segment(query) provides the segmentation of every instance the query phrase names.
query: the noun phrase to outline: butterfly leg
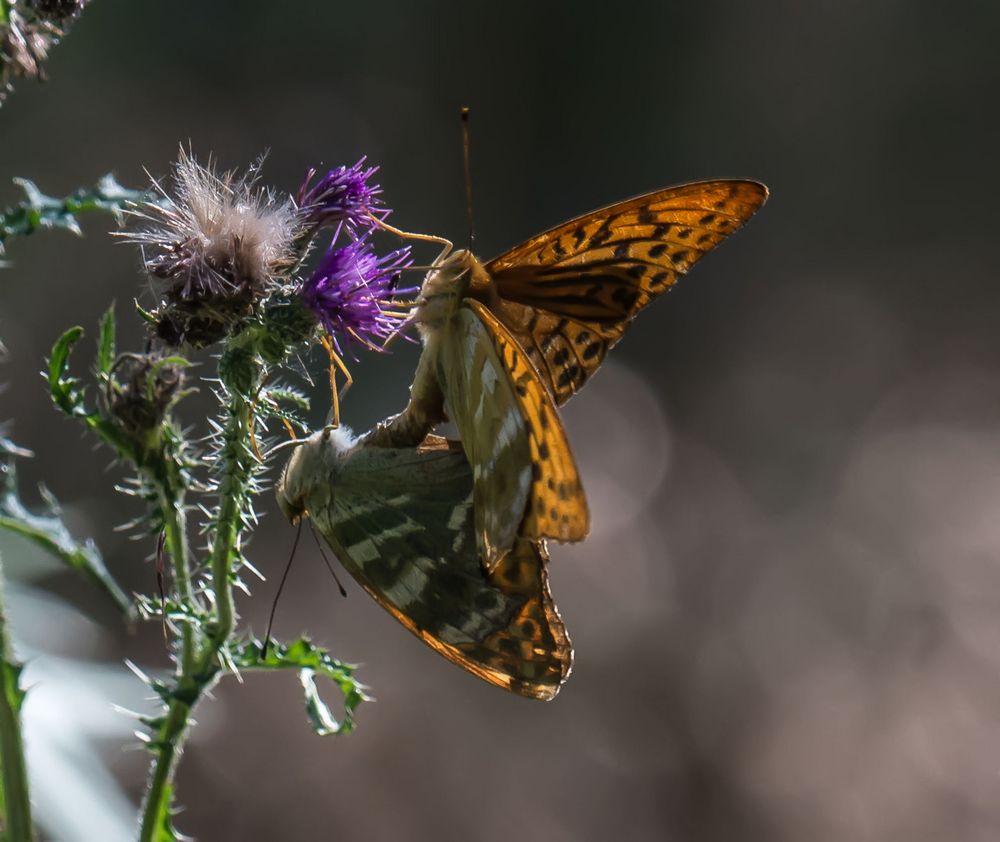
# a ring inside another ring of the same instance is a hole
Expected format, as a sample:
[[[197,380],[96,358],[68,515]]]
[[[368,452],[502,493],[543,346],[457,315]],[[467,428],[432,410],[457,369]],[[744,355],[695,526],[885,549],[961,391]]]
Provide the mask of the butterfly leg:
[[[259,402],[263,399],[266,404],[275,410],[276,414],[280,413],[280,405],[263,390],[271,378],[269,374],[257,390],[251,405],[249,417],[249,434],[252,450],[262,464],[265,460],[265,456],[261,452],[255,431],[257,414],[256,410]],[[298,439],[294,428],[287,417],[279,417],[292,442]]]
[[[345,380],[344,385],[340,388],[337,399],[342,400],[354,382],[353,378],[341,357],[335,353],[332,355],[332,361],[340,370],[344,376]]]
[[[336,352],[330,339],[324,336],[320,340],[329,357],[329,381],[331,393],[332,416],[331,427],[336,428],[340,427],[340,401],[354,382],[353,378],[340,355]],[[338,389],[337,384],[337,370],[342,372],[345,378],[345,382],[342,388]]]
[[[328,370],[331,399],[331,422],[329,426],[337,429],[340,425],[340,408],[339,393],[337,387],[336,377],[337,367],[335,361],[339,359],[330,340],[325,335],[319,339],[328,355],[329,361]]]
[[[297,441],[297,435],[293,426],[290,420],[282,415],[279,419],[284,427],[291,441]],[[265,396],[265,401],[276,411],[280,411],[280,407],[279,404],[269,397]]]
[[[434,266],[442,261],[450,254],[454,247],[453,243],[445,238],[434,235],[422,234],[403,231],[372,215],[371,219],[376,226],[403,239],[437,243],[443,247],[441,252],[434,261]]]
[[[250,408],[248,430],[251,446],[255,455],[260,462],[264,462],[258,443],[255,431],[256,421],[256,412],[261,390],[265,386],[262,382],[255,395]]]
[[[387,351],[392,343],[394,343],[397,337],[404,335],[409,328],[416,322],[416,308],[413,313],[409,316],[400,322],[384,341],[380,349],[382,351]]]

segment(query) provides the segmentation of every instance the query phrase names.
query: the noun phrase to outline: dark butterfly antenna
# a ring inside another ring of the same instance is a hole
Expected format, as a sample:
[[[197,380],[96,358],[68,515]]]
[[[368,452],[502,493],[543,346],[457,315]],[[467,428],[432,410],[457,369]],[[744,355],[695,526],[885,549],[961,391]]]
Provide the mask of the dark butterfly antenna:
[[[265,660],[270,641],[272,627],[277,605],[290,571],[302,530],[302,519],[300,518],[289,558],[287,562],[276,593],[273,601],[265,634],[261,647],[261,658]]]
[[[310,519],[310,530],[320,554],[329,571],[333,577],[337,585],[342,597],[346,598],[348,594],[345,588],[339,578],[334,567],[328,558],[312,524]]]
[[[161,616],[161,626],[165,641],[168,641],[166,609],[166,602],[164,578],[165,570],[165,545],[166,537],[165,532],[161,530],[158,535],[157,540],[155,559],[155,571],[158,593],[160,598]]]
[[[470,130],[469,126],[470,110],[469,106],[462,106],[460,113],[462,124],[463,154],[465,188],[466,192],[467,214],[469,229],[469,251],[472,252],[475,236],[473,216],[472,190],[470,156]]]

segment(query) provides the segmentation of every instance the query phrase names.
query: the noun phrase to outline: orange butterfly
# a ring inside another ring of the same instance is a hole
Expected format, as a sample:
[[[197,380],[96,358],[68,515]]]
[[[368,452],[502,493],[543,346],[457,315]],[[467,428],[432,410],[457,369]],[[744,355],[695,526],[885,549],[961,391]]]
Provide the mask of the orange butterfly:
[[[709,251],[742,226],[767,200],[767,187],[754,181],[722,180],[681,185],[640,196],[579,217],[535,237],[484,265],[466,249],[443,255],[427,275],[409,321],[416,324],[425,343],[405,410],[376,429],[371,442],[395,446],[416,446],[435,425],[450,416],[456,424],[473,471],[475,535],[483,564],[491,572],[519,538],[576,541],[588,534],[589,516],[577,469],[556,408],[580,389],[623,335],[633,317]]]

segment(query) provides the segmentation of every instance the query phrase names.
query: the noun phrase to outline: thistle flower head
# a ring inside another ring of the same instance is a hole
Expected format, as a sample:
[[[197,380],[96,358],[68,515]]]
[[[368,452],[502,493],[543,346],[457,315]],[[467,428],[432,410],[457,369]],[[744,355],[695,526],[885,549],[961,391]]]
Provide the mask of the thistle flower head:
[[[341,339],[352,339],[362,342],[387,338],[399,324],[400,317],[391,312],[390,300],[415,290],[395,288],[401,271],[412,263],[408,246],[381,257],[375,255],[367,235],[339,247],[331,244],[312,276],[303,283],[300,293],[303,302],[328,332],[338,352],[342,353]]]
[[[304,227],[313,230],[323,227],[345,226],[351,233],[370,228],[372,214],[386,215],[389,211],[381,206],[381,189],[378,185],[369,183],[378,167],[365,167],[365,157],[352,166],[342,166],[329,170],[313,184],[311,183],[318,170],[310,168],[298,192],[297,202]]]
[[[128,239],[143,246],[146,270],[163,281],[158,333],[166,342],[177,345],[183,340],[200,347],[220,339],[241,319],[247,317],[257,303],[292,267],[296,258],[292,246],[300,225],[291,199],[279,199],[273,192],[256,186],[257,167],[239,176],[233,171],[217,173],[211,163],[204,167],[182,149],[174,168],[172,192],[154,184],[162,199],[141,205],[131,213],[147,222],[146,229],[127,234]]]

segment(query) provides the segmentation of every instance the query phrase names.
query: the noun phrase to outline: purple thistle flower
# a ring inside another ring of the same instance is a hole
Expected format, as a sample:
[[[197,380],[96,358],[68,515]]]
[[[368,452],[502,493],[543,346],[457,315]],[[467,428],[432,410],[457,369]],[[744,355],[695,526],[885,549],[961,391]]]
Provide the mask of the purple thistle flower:
[[[338,353],[343,353],[339,338],[355,339],[362,342],[387,338],[402,321],[401,317],[385,311],[395,297],[415,292],[416,288],[396,289],[401,270],[412,263],[409,246],[404,247],[380,257],[375,254],[366,235],[341,247],[330,246],[312,276],[304,282],[300,290],[302,300],[331,336]]]
[[[314,184],[310,184],[317,172],[316,168],[310,168],[298,192],[297,201],[305,226],[311,229],[343,225],[351,232],[371,228],[371,214],[387,215],[388,209],[379,207],[381,188],[368,182],[379,168],[364,166],[366,159],[364,157],[351,167],[342,166],[329,170]]]

